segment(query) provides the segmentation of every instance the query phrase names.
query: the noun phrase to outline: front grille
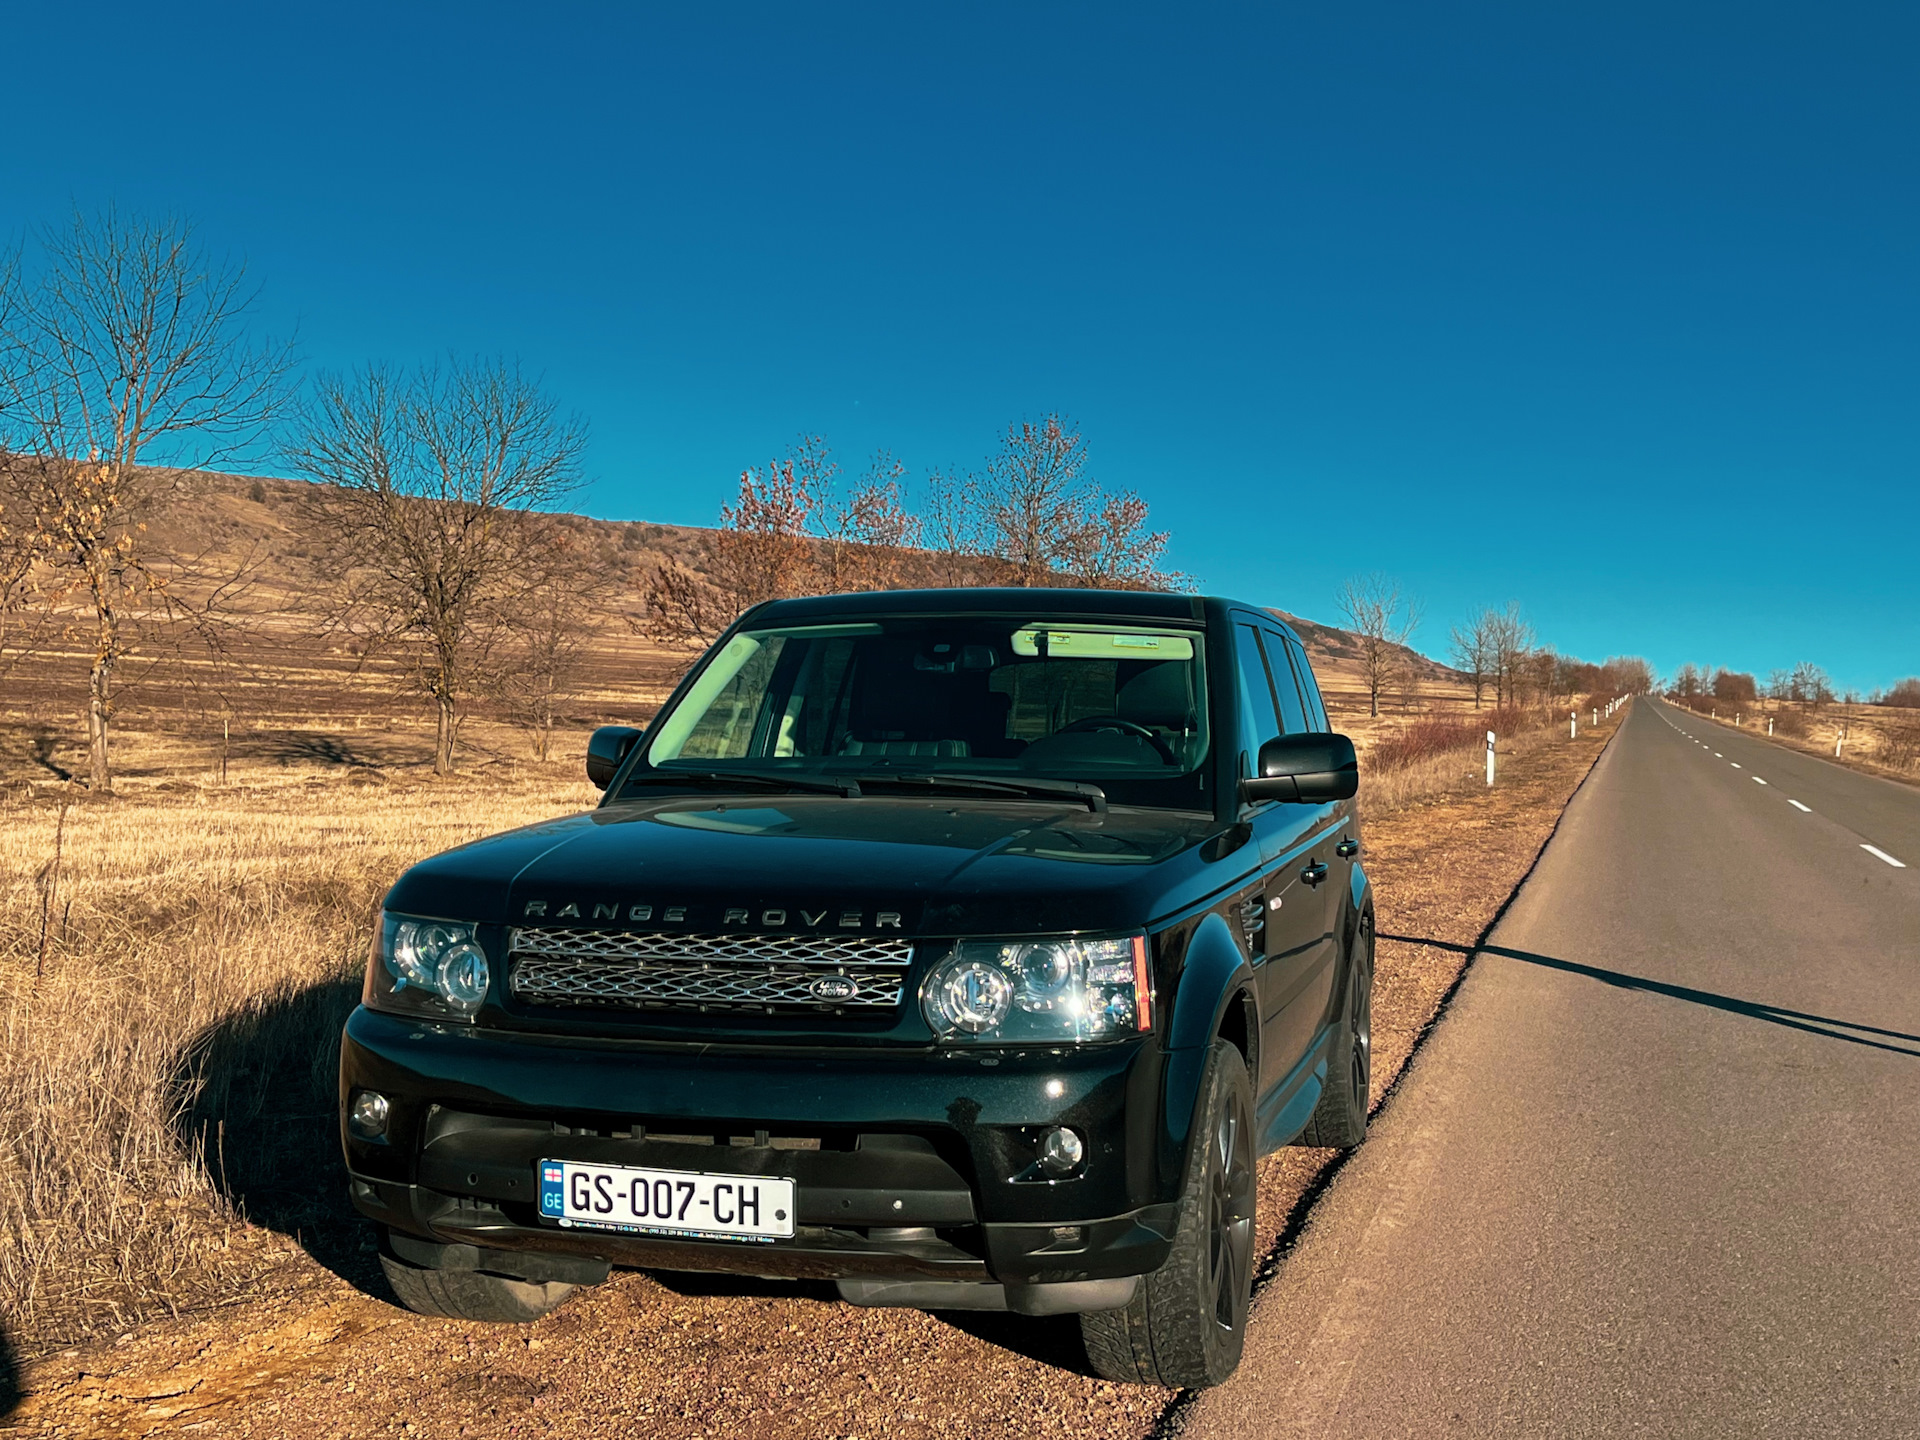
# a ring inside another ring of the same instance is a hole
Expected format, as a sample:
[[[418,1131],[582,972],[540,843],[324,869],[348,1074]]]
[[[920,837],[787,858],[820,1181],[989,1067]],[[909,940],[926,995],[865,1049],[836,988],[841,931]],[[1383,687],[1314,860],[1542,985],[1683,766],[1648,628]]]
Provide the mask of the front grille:
[[[870,1012],[898,1007],[913,944],[905,938],[843,935],[657,934],[522,927],[509,933],[509,986],[515,998],[534,1005],[607,1008],[794,1013]]]

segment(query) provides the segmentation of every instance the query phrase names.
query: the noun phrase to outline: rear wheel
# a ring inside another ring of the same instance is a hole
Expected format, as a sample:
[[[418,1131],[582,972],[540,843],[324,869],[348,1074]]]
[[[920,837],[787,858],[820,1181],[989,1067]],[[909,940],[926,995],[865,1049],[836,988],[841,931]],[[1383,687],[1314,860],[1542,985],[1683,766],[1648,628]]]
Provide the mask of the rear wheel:
[[[490,1323],[529,1323],[543,1317],[564,1302],[577,1287],[563,1282],[534,1283],[475,1270],[432,1269],[383,1253],[379,1260],[392,1291],[404,1306],[419,1314]]]
[[[1352,1148],[1359,1145],[1366,1136],[1370,1098],[1371,1037],[1371,990],[1374,954],[1373,915],[1367,910],[1357,920],[1351,942],[1345,1002],[1328,1067],[1328,1079],[1312,1117],[1295,1144],[1306,1146]]]
[[[1199,1389],[1223,1383],[1237,1367],[1243,1349],[1253,1267],[1255,1184],[1251,1083],[1241,1053],[1227,1041],[1215,1040],[1202,1087],[1206,1100],[1196,1131],[1178,1209],[1179,1218],[1171,1254],[1162,1268],[1143,1278],[1132,1302],[1123,1309],[1082,1315],[1082,1335],[1091,1365],[1107,1380]]]

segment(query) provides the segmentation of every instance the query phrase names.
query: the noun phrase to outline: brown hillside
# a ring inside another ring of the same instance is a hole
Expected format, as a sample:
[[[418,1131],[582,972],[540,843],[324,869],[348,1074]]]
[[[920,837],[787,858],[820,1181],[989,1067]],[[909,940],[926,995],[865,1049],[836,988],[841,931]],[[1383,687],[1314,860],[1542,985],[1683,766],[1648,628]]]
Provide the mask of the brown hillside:
[[[210,571],[252,565],[255,581],[246,599],[249,633],[236,647],[241,669],[228,675],[191,656],[185,663],[126,667],[123,720],[164,721],[169,712],[201,728],[209,715],[298,718],[320,723],[382,717],[395,711],[394,676],[383,664],[357,665],[346,649],[315,637],[299,598],[325,586],[317,561],[322,549],[306,482],[277,478],[200,473],[184,478],[181,496],[150,526],[159,550],[198,558]],[[613,605],[595,619],[596,643],[585,670],[578,720],[643,720],[657,707],[692,656],[643,638],[636,632],[651,574],[664,562],[706,572],[711,529],[567,516],[561,518],[612,584]],[[9,676],[6,708],[65,730],[66,711],[79,709],[85,658],[76,642],[35,659]],[[1365,710],[1355,637],[1346,631],[1276,609],[1302,635],[1335,712]],[[1464,692],[1459,674],[1413,651],[1406,652],[1419,701],[1457,700]],[[945,561],[927,552],[911,552],[902,569],[908,583],[936,585],[945,581]],[[993,583],[999,562],[983,559],[967,566],[972,583]],[[1396,690],[1394,709],[1407,702]]]

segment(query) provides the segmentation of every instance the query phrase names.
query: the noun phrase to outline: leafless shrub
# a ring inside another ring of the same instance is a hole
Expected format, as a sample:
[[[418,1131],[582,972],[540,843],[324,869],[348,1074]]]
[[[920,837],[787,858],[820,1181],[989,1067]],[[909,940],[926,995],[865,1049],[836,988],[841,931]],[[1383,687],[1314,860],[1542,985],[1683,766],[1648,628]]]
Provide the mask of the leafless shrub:
[[[1416,721],[1373,745],[1368,751],[1367,762],[1369,770],[1386,771],[1401,769],[1451,751],[1480,749],[1484,747],[1486,728],[1477,722],[1433,718]]]
[[[1920,724],[1889,724],[1879,729],[1877,742],[1878,758],[1883,764],[1895,769],[1910,769],[1920,763]]]

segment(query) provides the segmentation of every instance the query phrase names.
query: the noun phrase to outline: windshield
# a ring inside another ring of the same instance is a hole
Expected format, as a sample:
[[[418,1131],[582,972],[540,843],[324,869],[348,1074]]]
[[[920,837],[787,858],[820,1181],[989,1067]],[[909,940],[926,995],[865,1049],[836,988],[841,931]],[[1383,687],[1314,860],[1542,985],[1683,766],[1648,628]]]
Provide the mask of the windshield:
[[[638,779],[659,780],[661,771],[741,772],[802,778],[950,776],[1008,780],[1072,780],[1098,785],[1116,803],[1207,809],[1202,768],[1208,745],[1201,631],[1160,626],[996,616],[890,619],[752,630],[738,634],[710,655],[682,700],[654,723]]]

